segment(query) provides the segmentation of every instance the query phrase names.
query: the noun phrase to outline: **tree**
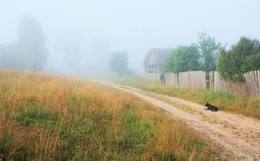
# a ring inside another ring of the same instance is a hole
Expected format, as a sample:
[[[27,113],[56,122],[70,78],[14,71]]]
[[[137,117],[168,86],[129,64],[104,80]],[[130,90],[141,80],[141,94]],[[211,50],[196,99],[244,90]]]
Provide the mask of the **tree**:
[[[216,69],[216,60],[218,56],[220,48],[221,48],[221,43],[217,43],[215,42],[215,38],[208,36],[206,32],[202,32],[204,33],[199,33],[199,39],[198,43],[200,51],[202,56],[203,64],[203,69],[207,72],[211,71],[215,71]]]
[[[110,70],[116,73],[120,76],[121,76],[125,75],[129,73],[128,64],[128,54],[124,51],[122,52],[117,52],[113,53],[112,57],[110,59]]]
[[[243,81],[243,74],[249,71],[255,70],[259,70],[260,68],[260,44],[258,40],[252,40],[248,38],[244,37],[241,37],[241,38],[237,44],[232,46],[230,50],[228,52],[224,49],[221,50],[217,65],[217,68],[222,78],[226,79],[227,80],[239,81]]]
[[[7,45],[4,49],[2,53],[2,59],[5,61],[0,64],[0,65],[6,67],[19,68],[23,69],[36,70],[41,70],[47,62],[47,57],[49,53],[49,51],[46,46],[46,36],[43,32],[40,25],[39,24],[33,17],[28,16],[24,16],[21,20],[18,27],[18,40],[11,43]]]
[[[24,60],[25,68],[32,70],[38,70],[42,69],[47,62],[47,57],[49,53],[49,51],[46,46],[46,35],[42,30],[40,25],[33,17],[29,16],[23,16],[18,27],[18,43],[24,46]]]
[[[187,71],[201,70],[201,64],[199,63],[200,55],[199,51],[196,45],[194,43],[193,45],[187,46],[180,46],[176,49],[174,49],[172,53],[170,55],[166,60],[165,68],[165,72],[172,72],[177,73]]]

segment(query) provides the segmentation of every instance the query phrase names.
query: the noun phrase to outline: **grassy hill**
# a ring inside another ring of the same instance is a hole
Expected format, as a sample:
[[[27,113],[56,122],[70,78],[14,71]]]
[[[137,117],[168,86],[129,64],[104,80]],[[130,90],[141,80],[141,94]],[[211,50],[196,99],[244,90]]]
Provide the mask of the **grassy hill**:
[[[221,160],[219,148],[202,138],[196,133],[179,121],[171,117],[161,110],[141,101],[130,95],[89,81],[73,78],[69,78],[48,74],[6,70],[0,69],[0,160],[112,160]]]

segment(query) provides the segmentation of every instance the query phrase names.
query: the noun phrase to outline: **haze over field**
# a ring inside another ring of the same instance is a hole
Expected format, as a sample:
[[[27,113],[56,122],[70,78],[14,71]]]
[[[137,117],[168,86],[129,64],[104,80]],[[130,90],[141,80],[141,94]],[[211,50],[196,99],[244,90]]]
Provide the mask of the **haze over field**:
[[[58,72],[91,75],[96,75],[109,71],[109,60],[113,52],[120,51],[126,51],[129,56],[129,65],[131,69],[136,70],[138,74],[143,72],[142,64],[145,56],[150,48],[174,48],[181,44],[188,45],[198,40],[198,32],[206,31],[211,36],[215,37],[216,41],[224,44],[228,42],[228,47],[238,41],[241,36],[246,36],[252,38],[260,39],[259,7],[260,1],[256,0],[247,1],[243,0],[203,0],[191,1],[185,0],[181,1],[167,0],[145,0],[139,1],[101,0],[89,1],[91,0],[65,1],[57,0],[53,1],[49,0],[7,0],[0,0],[0,44],[7,44],[17,39],[17,27],[21,18],[25,15],[34,17],[40,24],[42,29],[47,35],[47,46],[49,49],[49,60],[44,70],[50,70]]]

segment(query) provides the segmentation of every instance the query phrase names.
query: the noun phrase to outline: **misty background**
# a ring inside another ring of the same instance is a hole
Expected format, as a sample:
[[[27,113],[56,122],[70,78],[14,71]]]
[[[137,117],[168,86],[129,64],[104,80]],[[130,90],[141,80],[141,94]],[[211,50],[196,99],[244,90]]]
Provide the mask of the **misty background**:
[[[31,16],[39,23],[43,31],[47,36],[46,42],[49,50],[48,61],[44,68],[45,71],[53,71],[68,74],[78,74],[92,76],[110,73],[109,68],[109,60],[113,52],[123,51],[127,52],[129,59],[129,68],[135,70],[137,74],[145,72],[142,64],[147,53],[150,48],[175,48],[180,45],[187,45],[198,41],[198,32],[202,32],[206,31],[208,35],[215,37],[216,41],[223,44],[227,43],[229,47],[237,42],[241,36],[246,36],[251,38],[260,39],[260,23],[259,19],[260,11],[260,0],[254,0],[247,1],[243,0],[198,0],[194,1],[188,0],[179,1],[171,0],[144,0],[140,1],[134,0],[129,1],[115,0],[79,0],[75,1],[47,0],[0,0],[0,44],[5,45],[18,39],[17,35],[19,22],[24,15]]]

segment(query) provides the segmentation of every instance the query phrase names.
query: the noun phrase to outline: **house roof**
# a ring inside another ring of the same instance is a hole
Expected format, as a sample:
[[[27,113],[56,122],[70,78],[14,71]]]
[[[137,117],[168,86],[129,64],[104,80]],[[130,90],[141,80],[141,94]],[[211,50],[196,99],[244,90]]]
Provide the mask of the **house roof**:
[[[171,48],[167,49],[157,48],[153,48],[151,49],[150,49],[146,56],[146,57],[143,63],[143,66],[147,66],[162,65],[165,63],[166,58],[172,51],[172,49]]]

